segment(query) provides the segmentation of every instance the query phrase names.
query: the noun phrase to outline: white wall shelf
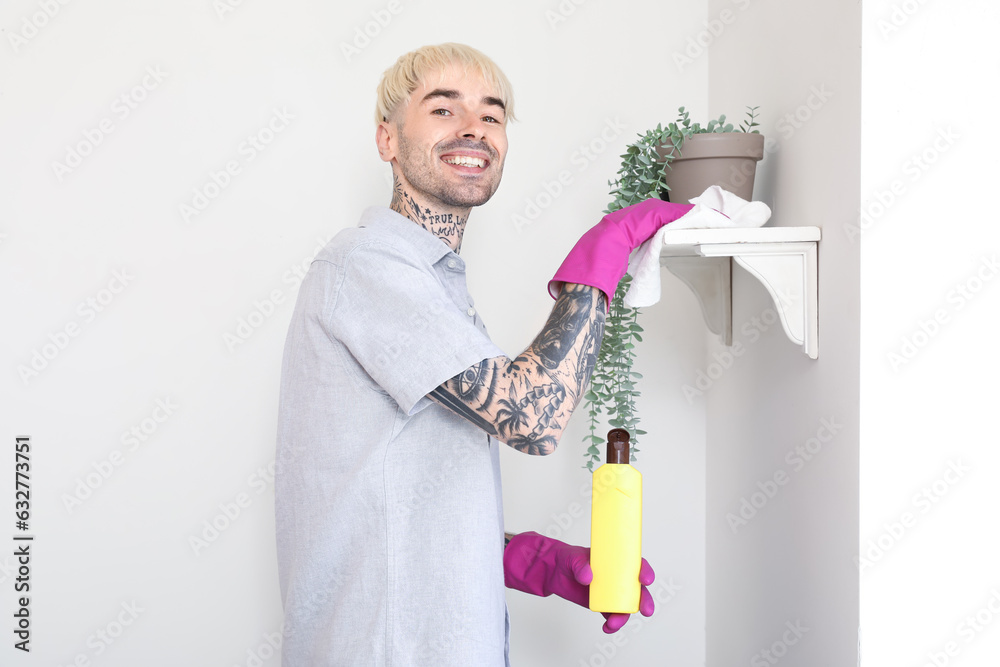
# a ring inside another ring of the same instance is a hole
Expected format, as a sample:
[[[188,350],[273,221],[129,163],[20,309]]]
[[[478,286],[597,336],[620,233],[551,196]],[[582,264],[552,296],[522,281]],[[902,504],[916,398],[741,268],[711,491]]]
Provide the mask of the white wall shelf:
[[[665,233],[659,262],[692,289],[698,299],[709,329],[718,335],[726,345],[732,345],[732,264],[734,260],[762,283],[772,297],[786,335],[812,359],[818,358],[818,302],[817,247],[822,231],[817,227],[763,227],[745,229],[699,229],[671,230]]]

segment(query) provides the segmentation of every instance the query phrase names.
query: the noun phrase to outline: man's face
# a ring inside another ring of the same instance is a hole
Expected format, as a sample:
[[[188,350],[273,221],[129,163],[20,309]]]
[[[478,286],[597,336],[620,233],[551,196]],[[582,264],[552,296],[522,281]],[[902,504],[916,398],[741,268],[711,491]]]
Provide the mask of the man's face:
[[[427,205],[466,208],[483,204],[493,195],[500,183],[507,146],[504,110],[497,95],[474,70],[467,75],[460,66],[452,65],[440,73],[434,72],[412,93],[407,104],[396,111],[394,118],[379,125],[377,141],[383,161],[396,161],[394,167],[402,188]]]

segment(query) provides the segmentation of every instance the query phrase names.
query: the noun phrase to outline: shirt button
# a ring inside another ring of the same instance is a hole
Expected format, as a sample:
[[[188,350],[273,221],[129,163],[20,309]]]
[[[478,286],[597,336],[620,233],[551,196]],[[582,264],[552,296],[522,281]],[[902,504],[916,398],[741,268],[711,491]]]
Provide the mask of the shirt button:
[[[470,317],[475,315],[475,311],[476,312],[474,308],[470,307],[467,311],[467,313]]]
[[[447,267],[451,269],[455,269],[457,266],[457,261],[454,259],[449,259],[447,263]]]

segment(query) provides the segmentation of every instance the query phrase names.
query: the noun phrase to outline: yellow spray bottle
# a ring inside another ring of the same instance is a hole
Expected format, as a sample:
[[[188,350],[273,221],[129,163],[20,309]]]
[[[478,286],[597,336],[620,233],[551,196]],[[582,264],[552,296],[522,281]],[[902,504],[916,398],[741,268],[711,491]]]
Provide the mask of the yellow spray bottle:
[[[590,609],[597,612],[636,613],[639,609],[641,586],[638,579],[641,566],[642,475],[629,464],[629,433],[623,429],[614,429],[608,432],[607,462],[593,473],[592,521],[590,563],[593,573],[593,580],[590,586]]]

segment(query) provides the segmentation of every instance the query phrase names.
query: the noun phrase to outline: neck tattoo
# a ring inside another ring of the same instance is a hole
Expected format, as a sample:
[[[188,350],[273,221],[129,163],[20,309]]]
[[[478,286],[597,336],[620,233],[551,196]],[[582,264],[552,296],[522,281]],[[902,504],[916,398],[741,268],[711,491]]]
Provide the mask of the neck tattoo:
[[[394,174],[393,196],[389,208],[410,219],[439,238],[455,252],[460,252],[464,232],[464,228],[468,218],[468,214],[443,213],[421,205],[402,186],[397,176]]]

